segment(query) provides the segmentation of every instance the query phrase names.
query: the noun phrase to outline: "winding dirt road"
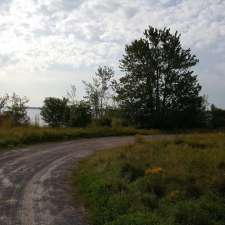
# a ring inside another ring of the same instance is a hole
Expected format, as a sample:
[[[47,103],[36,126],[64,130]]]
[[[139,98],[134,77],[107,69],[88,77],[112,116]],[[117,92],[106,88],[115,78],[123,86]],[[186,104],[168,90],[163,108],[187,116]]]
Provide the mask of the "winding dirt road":
[[[37,145],[17,150],[5,152],[0,154],[0,225],[86,225],[85,216],[85,212],[82,206],[71,198],[71,192],[68,177],[73,167],[80,159],[92,154],[96,151],[105,149],[133,142],[133,137],[109,137],[107,138],[85,139],[60,143],[54,143]],[[149,136],[148,139],[160,139],[165,137],[160,136]]]

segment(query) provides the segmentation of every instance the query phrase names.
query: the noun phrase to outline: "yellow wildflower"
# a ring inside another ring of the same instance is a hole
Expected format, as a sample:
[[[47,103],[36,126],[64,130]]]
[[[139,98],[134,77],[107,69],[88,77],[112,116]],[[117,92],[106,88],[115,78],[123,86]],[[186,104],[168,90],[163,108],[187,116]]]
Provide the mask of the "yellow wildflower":
[[[160,167],[156,167],[154,168],[147,168],[145,171],[145,175],[154,174],[159,174],[163,172],[163,169]]]

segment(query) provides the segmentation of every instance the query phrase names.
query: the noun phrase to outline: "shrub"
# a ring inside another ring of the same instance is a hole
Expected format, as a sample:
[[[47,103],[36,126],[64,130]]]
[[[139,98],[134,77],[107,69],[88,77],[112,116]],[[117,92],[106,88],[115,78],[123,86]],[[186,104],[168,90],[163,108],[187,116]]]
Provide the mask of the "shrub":
[[[60,99],[60,98],[49,97],[44,99],[44,105],[41,110],[41,116],[42,116],[44,121],[50,125],[52,127],[59,127],[65,125],[65,123],[67,119],[66,117],[68,117],[68,109],[67,102],[68,104],[68,99],[64,98]]]
[[[80,101],[80,102],[74,105],[71,105],[69,108],[69,120],[68,125],[71,127],[84,127],[88,125],[91,121],[91,110],[90,105],[83,101]]]

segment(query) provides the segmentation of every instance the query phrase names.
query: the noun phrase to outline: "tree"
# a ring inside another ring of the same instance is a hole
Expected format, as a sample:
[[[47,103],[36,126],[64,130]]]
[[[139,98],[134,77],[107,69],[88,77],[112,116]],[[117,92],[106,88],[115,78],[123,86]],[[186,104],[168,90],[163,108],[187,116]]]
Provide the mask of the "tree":
[[[10,103],[7,107],[7,114],[10,116],[13,126],[16,126],[26,124],[28,123],[29,119],[27,115],[27,109],[26,111],[27,106],[25,105],[30,101],[26,98],[28,97],[21,97],[15,93],[14,92],[10,99],[9,98]]]
[[[71,105],[75,105],[77,103],[76,96],[76,86],[75,85],[71,85],[71,87],[69,91],[67,91],[67,95],[68,101]]]
[[[9,100],[9,96],[10,95],[6,94],[2,96],[0,96],[0,112],[1,114],[4,109],[6,105]]]
[[[63,99],[52,97],[45,98],[44,105],[41,110],[41,116],[42,116],[44,121],[48,123],[51,127],[59,127],[65,125],[65,124],[67,120],[68,107],[67,102],[68,104],[68,99],[66,98],[61,98]]]
[[[187,127],[200,126],[199,121],[199,116],[203,109],[203,99],[199,94],[201,87],[198,82],[197,77],[191,69],[191,68],[199,62],[195,55],[192,55],[190,49],[183,49],[180,42],[180,35],[176,31],[173,35],[169,29],[164,28],[163,30],[150,27],[144,32],[144,37],[138,40],[133,41],[130,45],[126,45],[125,49],[125,53],[122,60],[120,60],[120,68],[126,74],[119,81],[114,84],[117,94],[117,99],[125,114],[127,120],[138,126],[145,127],[154,127],[158,128],[173,127]]]
[[[111,79],[113,78],[114,74],[114,72],[112,68],[106,66],[102,67],[100,66],[95,74],[95,76],[92,83],[84,81],[83,82],[85,86],[86,92],[86,98],[90,104],[91,105],[94,116],[95,119],[99,119],[103,118],[104,114],[104,111],[110,97],[109,95],[109,91],[111,83]]]
[[[85,101],[81,101],[69,106],[69,119],[68,126],[73,127],[84,127],[88,125],[91,121],[91,109],[90,105],[86,102]]]
[[[214,105],[212,103],[211,108],[211,124],[213,128],[225,128],[225,110],[218,108]]]

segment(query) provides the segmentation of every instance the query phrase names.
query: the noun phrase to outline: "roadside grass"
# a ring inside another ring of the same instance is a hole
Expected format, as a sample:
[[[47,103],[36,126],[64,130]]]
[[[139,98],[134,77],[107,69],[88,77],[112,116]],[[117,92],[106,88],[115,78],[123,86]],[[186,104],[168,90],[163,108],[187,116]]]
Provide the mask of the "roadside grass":
[[[147,142],[142,139],[140,135],[136,138],[136,143],[108,151],[98,152],[94,155],[80,162],[79,167],[74,169],[73,181],[75,193],[77,190],[81,195],[88,212],[90,223],[96,225],[225,225],[225,133],[210,133],[208,134],[195,134],[178,137],[172,140]]]
[[[122,136],[140,134],[145,134],[143,135],[152,134],[157,134],[161,133],[157,130],[138,130],[133,128],[125,127],[115,127],[111,128],[105,127],[99,127],[77,128],[49,128],[27,127],[21,127],[17,128],[0,128],[0,149],[8,149],[29,144],[41,143],[44,142],[59,141],[70,140],[80,138],[106,137],[107,136]]]

